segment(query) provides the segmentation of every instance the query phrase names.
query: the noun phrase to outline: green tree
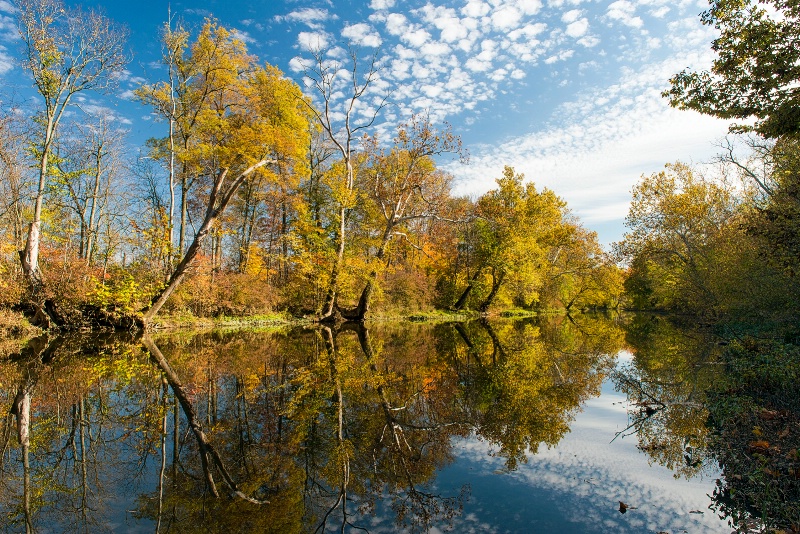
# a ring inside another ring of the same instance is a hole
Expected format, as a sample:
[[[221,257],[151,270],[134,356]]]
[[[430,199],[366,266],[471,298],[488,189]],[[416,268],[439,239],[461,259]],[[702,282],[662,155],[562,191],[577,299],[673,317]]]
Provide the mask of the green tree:
[[[481,292],[478,307],[481,311],[487,311],[507,281],[513,279],[515,290],[509,298],[517,303],[528,303],[532,298],[532,294],[541,284],[542,269],[548,261],[547,254],[549,247],[563,229],[566,204],[550,190],[537,191],[533,183],[523,184],[524,175],[515,173],[513,168],[505,166],[502,178],[497,179],[498,188],[489,191],[479,198],[476,206],[474,222],[469,231],[473,249],[474,273],[455,305],[454,309],[461,309],[466,303],[475,286],[483,284],[481,277],[488,273],[489,279],[485,284],[489,292]]]
[[[732,220],[735,213],[736,200],[728,188],[704,179],[690,167],[681,163],[667,165],[666,170],[643,178],[634,188],[632,203],[625,223],[629,229],[617,249],[636,271],[636,285],[649,294],[648,299],[658,307],[699,311],[712,311],[720,302],[711,282],[714,275],[714,240]],[[647,276],[646,283],[641,276]]]
[[[663,93],[674,107],[690,109],[725,119],[757,119],[753,126],[732,126],[736,130],[754,130],[768,139],[800,133],[800,91],[797,86],[800,70],[800,8],[795,0],[711,0],[709,9],[701,14],[701,23],[714,27],[720,34],[712,43],[712,50],[717,54],[710,71],[694,72],[686,70],[671,78],[671,88]]]

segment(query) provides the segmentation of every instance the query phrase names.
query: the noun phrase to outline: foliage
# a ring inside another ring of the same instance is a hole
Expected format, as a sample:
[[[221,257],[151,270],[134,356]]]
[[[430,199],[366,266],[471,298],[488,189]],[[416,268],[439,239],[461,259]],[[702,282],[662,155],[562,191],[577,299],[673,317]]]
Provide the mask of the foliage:
[[[634,187],[632,203],[625,223],[629,230],[617,247],[619,255],[628,261],[634,275],[627,286],[629,290],[636,289],[642,293],[632,295],[634,302],[649,303],[661,308],[712,313],[719,304],[719,297],[715,292],[710,280],[713,274],[715,240],[735,214],[736,202],[729,189],[698,176],[692,168],[684,164],[667,164],[665,171],[645,177]]]
[[[795,528],[800,522],[800,486],[798,482],[800,435],[797,430],[800,419],[800,399],[797,394],[796,385],[800,372],[800,350],[797,346],[773,341],[744,338],[732,343],[724,355],[727,368],[726,379],[716,384],[710,397],[709,408],[710,448],[724,472],[712,496],[714,509],[726,515],[739,533],[749,531],[755,524],[771,531]]]
[[[727,119],[756,119],[754,126],[733,126],[740,130],[753,129],[766,138],[793,136],[800,131],[800,95],[795,84],[800,74],[800,49],[797,45],[800,38],[800,8],[793,0],[711,0],[709,9],[701,15],[702,23],[713,27],[720,33],[711,46],[716,55],[710,71],[696,72],[683,71],[672,78],[670,89],[664,93],[672,105]]]

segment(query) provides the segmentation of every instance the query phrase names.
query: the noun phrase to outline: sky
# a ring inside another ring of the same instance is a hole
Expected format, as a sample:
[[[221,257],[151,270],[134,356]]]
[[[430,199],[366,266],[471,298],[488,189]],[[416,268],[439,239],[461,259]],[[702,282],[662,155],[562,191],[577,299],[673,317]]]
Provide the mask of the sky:
[[[707,69],[713,57],[709,49],[713,30],[700,24],[699,14],[708,7],[706,1],[686,0],[279,0],[134,1],[86,0],[79,5],[102,9],[107,16],[128,27],[131,61],[113,96],[84,95],[80,102],[84,109],[104,109],[115,116],[135,147],[149,137],[165,135],[166,124],[154,121],[151,112],[133,101],[133,89],[144,83],[153,83],[164,78],[159,34],[170,12],[188,28],[197,28],[209,15],[233,30],[261,60],[276,66],[301,86],[314,50],[322,50],[325,60],[348,66],[348,49],[357,51],[363,69],[366,60],[377,52],[379,76],[355,115],[362,120],[371,115],[377,102],[388,96],[389,105],[381,110],[375,132],[388,141],[395,126],[415,113],[427,113],[435,124],[450,124],[470,154],[468,163],[445,157],[438,164],[454,175],[454,194],[477,196],[492,188],[507,164],[540,188],[550,188],[565,200],[575,215],[607,245],[622,238],[631,189],[642,175],[660,171],[666,163],[677,161],[700,164],[711,160],[728,129],[725,122],[692,112],[672,109],[660,94],[669,87],[668,78],[684,69]],[[24,96],[32,85],[16,61],[21,49],[11,1],[0,0],[0,84]]]

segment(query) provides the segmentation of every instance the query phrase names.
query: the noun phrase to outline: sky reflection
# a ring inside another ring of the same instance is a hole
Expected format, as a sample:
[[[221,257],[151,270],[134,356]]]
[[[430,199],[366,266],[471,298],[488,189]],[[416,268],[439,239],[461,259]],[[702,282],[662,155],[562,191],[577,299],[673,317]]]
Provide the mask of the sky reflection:
[[[436,483],[441,494],[453,493],[464,483],[471,483],[471,493],[462,517],[455,521],[454,532],[471,532],[729,532],[730,528],[708,508],[717,472],[708,472],[691,480],[675,479],[671,471],[659,465],[649,465],[647,456],[637,449],[635,435],[610,442],[616,433],[628,425],[625,396],[615,391],[611,383],[605,383],[601,397],[589,400],[572,425],[570,433],[553,449],[542,447],[537,455],[513,472],[504,471],[504,458],[494,456],[491,444],[472,437],[454,442],[456,461],[440,473]],[[626,514],[619,513],[619,500],[631,506]]]

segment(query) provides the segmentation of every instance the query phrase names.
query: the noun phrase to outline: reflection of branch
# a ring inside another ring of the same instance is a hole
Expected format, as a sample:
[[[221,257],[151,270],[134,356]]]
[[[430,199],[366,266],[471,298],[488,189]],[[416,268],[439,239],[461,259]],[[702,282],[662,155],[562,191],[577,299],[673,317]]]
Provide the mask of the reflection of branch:
[[[618,437],[625,434],[629,430],[635,427],[638,432],[638,427],[658,413],[666,408],[666,404],[656,398],[645,390],[641,382],[633,380],[621,372],[617,372],[614,377],[624,384],[638,391],[640,398],[643,396],[648,398],[653,403],[659,405],[656,409],[648,405],[645,410],[645,417],[635,420],[623,430],[617,432],[611,442],[612,443]]]
[[[656,409],[652,409],[646,412],[646,416],[644,418],[635,420],[624,429],[620,431],[616,432],[614,438],[608,443],[613,443],[619,435],[624,435],[629,429],[636,427],[636,431],[638,431],[638,427],[648,420],[656,414],[661,411],[666,407],[663,406]]]
[[[405,479],[407,488],[406,500],[417,506],[421,513],[422,519],[426,525],[430,523],[433,516],[441,511],[439,501],[443,502],[445,511],[450,511],[457,498],[445,498],[440,495],[421,491],[415,482],[412,467],[409,462],[417,462],[421,460],[424,447],[427,443],[415,450],[406,438],[405,429],[432,432],[451,426],[464,424],[460,422],[441,423],[430,426],[419,426],[399,420],[396,414],[403,410],[392,405],[383,385],[378,385],[377,389],[386,422],[383,427],[381,435],[376,445],[382,444],[388,428],[391,434],[390,440],[397,454],[402,470],[401,477]],[[378,374],[378,370],[373,349],[369,338],[369,331],[362,323],[358,329],[359,342],[363,352],[370,364],[370,369],[373,373]]]
[[[495,355],[499,354],[502,359],[506,359],[506,352],[499,338],[495,332],[491,325],[485,318],[481,318],[480,323],[484,328],[489,335],[492,341],[494,353],[493,354],[493,363],[495,363],[496,359]]]
[[[197,439],[203,469],[208,487],[212,494],[216,497],[218,496],[209,463],[209,456],[217,468],[231,491],[239,498],[255,504],[266,504],[270,501],[258,500],[247,495],[240,490],[232,478],[219,455],[204,433],[193,406],[178,377],[149,335],[145,335],[141,340],[150,353],[152,359],[156,362],[163,373],[180,404],[187,418],[189,426]]]
[[[349,454],[346,450],[346,445],[344,435],[344,404],[341,383],[336,365],[337,353],[333,332],[330,327],[325,326],[320,329],[324,336],[324,341],[329,360],[331,380],[335,383],[335,400],[337,407],[337,424],[336,437],[342,464],[342,477],[336,502],[330,507],[317,527],[314,532],[324,532],[329,517],[341,504],[342,522],[340,530],[343,533],[346,526],[367,532],[367,530],[352,523],[347,517],[348,490],[350,474],[350,459]]]

